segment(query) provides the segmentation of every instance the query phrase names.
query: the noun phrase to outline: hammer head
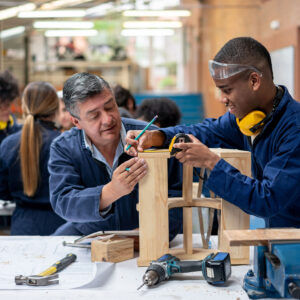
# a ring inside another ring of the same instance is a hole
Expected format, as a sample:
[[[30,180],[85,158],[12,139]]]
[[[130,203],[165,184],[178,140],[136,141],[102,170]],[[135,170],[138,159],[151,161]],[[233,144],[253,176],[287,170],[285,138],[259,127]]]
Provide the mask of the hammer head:
[[[52,274],[54,275],[45,276],[29,275],[31,276],[16,275],[15,278],[15,283],[18,285],[27,284],[25,285],[32,286],[45,286],[49,285],[58,284],[59,282],[59,280],[54,280],[58,278],[58,274]]]

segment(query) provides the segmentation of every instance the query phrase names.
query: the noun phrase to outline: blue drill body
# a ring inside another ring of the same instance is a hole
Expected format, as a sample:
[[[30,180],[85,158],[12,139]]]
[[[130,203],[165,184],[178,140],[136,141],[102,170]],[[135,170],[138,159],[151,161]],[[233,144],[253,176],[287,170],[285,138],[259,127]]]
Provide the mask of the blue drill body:
[[[208,283],[213,284],[221,284],[227,281],[231,274],[231,266],[229,253],[221,252],[220,253],[208,255],[205,259],[197,261],[181,261],[176,257],[170,254],[166,254],[161,257],[156,261],[152,261],[150,265],[147,269],[145,274],[143,277],[143,284],[150,286],[155,285],[162,281],[169,279],[173,274],[178,273],[184,273],[191,272],[202,271],[204,277]]]

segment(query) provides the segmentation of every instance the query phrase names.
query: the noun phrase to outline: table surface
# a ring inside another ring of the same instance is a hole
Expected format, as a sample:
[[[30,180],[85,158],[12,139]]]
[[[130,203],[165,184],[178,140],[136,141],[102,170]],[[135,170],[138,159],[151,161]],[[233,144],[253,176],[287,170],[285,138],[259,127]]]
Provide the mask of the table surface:
[[[136,258],[115,264],[109,263],[91,263],[90,258],[90,249],[66,247],[62,245],[63,240],[70,242],[79,237],[65,237],[53,236],[47,237],[33,236],[27,237],[7,236],[0,236],[0,299],[51,299],[92,299],[96,297],[100,299],[138,299],[142,298],[147,299],[220,299],[224,300],[229,299],[241,300],[249,298],[242,288],[243,277],[251,266],[233,266],[231,278],[225,286],[217,287],[207,284],[203,278],[201,272],[179,274],[153,288],[144,287],[137,292],[137,287],[141,285],[146,267],[137,267]],[[59,274],[59,284],[45,287],[16,286],[14,282],[14,276],[18,274],[26,275],[37,274],[50,266],[56,261],[62,258],[69,253],[77,254],[77,260]],[[178,247],[183,243],[181,234],[172,242],[171,247]],[[200,235],[194,235],[193,240],[200,240]]]

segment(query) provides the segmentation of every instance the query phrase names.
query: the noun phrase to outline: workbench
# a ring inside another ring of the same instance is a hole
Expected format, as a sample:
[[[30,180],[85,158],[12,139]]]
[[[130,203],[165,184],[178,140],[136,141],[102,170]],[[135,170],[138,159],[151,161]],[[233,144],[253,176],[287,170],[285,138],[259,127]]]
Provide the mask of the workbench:
[[[137,288],[142,282],[142,277],[147,267],[137,267],[137,258],[115,264],[109,263],[91,263],[90,258],[90,249],[66,247],[62,245],[63,241],[71,242],[78,237],[73,236],[63,237],[57,237],[51,236],[47,237],[33,236],[28,237],[16,236],[0,236],[0,299],[39,299],[58,299],[128,299],[132,300],[137,299],[209,299],[233,299],[237,300],[248,299],[247,295],[242,288],[243,277],[251,266],[232,266],[232,275],[226,286],[218,287],[209,285],[203,278],[201,272],[185,274],[179,274],[155,287],[151,288],[144,287],[138,292]],[[18,274],[27,275],[36,274],[44,270],[58,260],[64,257],[68,253],[75,253],[78,260],[59,274],[60,284],[46,287],[15,286],[14,276]],[[180,235],[171,243],[171,247],[182,246],[182,235]],[[192,237],[195,243],[200,243],[200,235],[196,235]],[[213,236],[212,241],[212,248],[217,240]]]

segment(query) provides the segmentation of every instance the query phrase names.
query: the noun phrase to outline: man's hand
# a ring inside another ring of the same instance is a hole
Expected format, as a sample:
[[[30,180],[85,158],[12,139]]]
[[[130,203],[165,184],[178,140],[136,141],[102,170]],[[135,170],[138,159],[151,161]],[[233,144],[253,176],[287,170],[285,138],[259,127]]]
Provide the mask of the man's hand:
[[[209,150],[209,148],[192,135],[189,135],[193,143],[177,143],[172,146],[175,148],[183,149],[174,156],[182,163],[186,163],[194,166],[195,167],[204,167],[212,170],[217,163],[220,159],[220,157]]]
[[[112,180],[107,184],[103,187],[101,195],[100,204],[100,210],[102,210],[121,197],[130,193],[134,188],[134,187],[138,182],[141,179],[146,175],[147,171],[147,165],[144,159],[132,158],[119,166],[113,173]]]
[[[141,131],[139,130],[131,130],[127,132],[126,139],[126,144],[124,150],[126,153],[132,156],[137,156],[138,152],[143,152],[145,148],[146,149],[150,148],[151,147],[159,147],[163,145],[165,138],[164,134],[161,132],[157,130],[149,131],[145,131],[145,133],[137,140],[135,140],[135,139]],[[132,146],[127,150],[126,150],[129,144],[130,145]]]

